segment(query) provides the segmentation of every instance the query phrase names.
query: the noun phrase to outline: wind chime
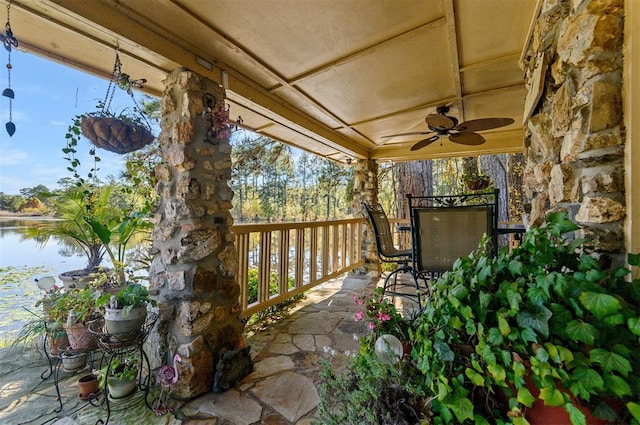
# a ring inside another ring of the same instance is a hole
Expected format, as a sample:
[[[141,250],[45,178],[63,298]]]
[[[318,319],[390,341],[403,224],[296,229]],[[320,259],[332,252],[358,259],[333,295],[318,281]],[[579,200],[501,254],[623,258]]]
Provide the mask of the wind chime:
[[[11,1],[7,5],[7,21],[5,26],[4,33],[0,33],[0,39],[8,53],[8,61],[6,66],[8,74],[8,87],[3,90],[2,96],[9,98],[9,120],[5,125],[6,130],[10,137],[15,133],[16,127],[12,120],[12,105],[15,94],[11,87],[11,72],[12,68],[11,61],[11,53],[12,47],[18,48],[18,42],[11,29],[10,22],[10,11]]]

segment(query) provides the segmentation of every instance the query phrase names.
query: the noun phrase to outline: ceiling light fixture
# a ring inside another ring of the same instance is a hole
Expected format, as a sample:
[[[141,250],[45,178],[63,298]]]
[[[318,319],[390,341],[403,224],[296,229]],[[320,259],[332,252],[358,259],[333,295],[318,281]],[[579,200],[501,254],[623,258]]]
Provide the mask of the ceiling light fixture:
[[[209,70],[213,70],[214,65],[210,62],[201,57],[197,56],[196,57],[195,59],[198,64]]]
[[[226,70],[222,70],[221,78],[222,80],[222,86],[226,91],[228,88],[228,74]]]

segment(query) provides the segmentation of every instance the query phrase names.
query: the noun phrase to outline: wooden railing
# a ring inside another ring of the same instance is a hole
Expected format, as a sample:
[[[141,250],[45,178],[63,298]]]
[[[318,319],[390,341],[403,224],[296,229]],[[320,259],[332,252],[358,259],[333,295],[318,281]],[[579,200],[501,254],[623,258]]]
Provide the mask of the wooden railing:
[[[237,279],[241,288],[240,303],[243,310],[241,316],[246,317],[293,297],[313,287],[354,269],[364,264],[361,253],[364,218],[356,218],[334,221],[263,224],[241,224],[232,226],[231,230],[236,236],[236,244],[239,266]],[[250,275],[258,280],[257,287],[250,291]]]

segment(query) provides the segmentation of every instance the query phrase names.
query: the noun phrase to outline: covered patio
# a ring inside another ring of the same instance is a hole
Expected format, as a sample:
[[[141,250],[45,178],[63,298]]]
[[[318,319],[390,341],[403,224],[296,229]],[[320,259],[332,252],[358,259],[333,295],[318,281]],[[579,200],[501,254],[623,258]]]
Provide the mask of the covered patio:
[[[241,116],[244,128],[355,167],[354,204],[377,201],[377,170],[380,162],[505,153],[525,153],[525,190],[532,223],[540,225],[548,211],[567,210],[595,242],[595,249],[620,261],[626,252],[640,252],[639,156],[640,110],[636,74],[640,66],[632,48],[640,39],[640,15],[636,1],[455,0],[377,1],[180,1],[50,0],[37,2],[11,1],[11,26],[23,49],[108,78],[112,69],[114,48],[119,50],[124,69],[134,78],[146,78],[145,91],[162,99],[162,133],[158,139],[166,162],[156,170],[161,203],[156,212],[154,243],[158,253],[151,268],[150,288],[164,309],[173,312],[156,341],[156,366],[167,362],[175,352],[185,358],[184,377],[175,390],[179,398],[195,398],[210,391],[214,366],[225,352],[241,346],[242,316],[249,306],[242,297],[246,252],[241,226],[234,226],[229,212],[234,197],[227,185],[231,168],[228,140],[208,141],[203,116],[205,94],[231,106],[231,117]],[[429,131],[424,118],[444,105],[459,122],[492,117],[513,118],[514,124],[480,133],[486,142],[476,145],[460,144],[442,136],[423,149],[410,150]],[[339,261],[357,253],[355,259],[342,265],[359,273],[379,272],[371,232],[352,231],[339,248],[327,242],[348,231],[328,231],[322,235],[323,255],[334,253],[332,262],[322,260],[317,285],[334,277]],[[289,294],[285,286],[273,300],[268,294],[269,258],[266,254],[267,271],[263,271],[261,300],[268,304],[310,288],[302,284]],[[261,248],[269,253],[271,241],[261,238]],[[290,268],[282,259],[281,279]],[[364,222],[361,216],[353,220],[355,228]],[[285,242],[280,253],[290,252]]]

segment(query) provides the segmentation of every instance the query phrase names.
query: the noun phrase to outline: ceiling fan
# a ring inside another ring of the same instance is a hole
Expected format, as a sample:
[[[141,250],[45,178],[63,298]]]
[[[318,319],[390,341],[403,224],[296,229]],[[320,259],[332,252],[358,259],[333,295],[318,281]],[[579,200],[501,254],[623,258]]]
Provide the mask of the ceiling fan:
[[[426,132],[415,132],[396,134],[382,137],[388,138],[392,137],[412,135],[433,135],[417,142],[411,148],[411,152],[427,146],[434,142],[440,138],[448,135],[450,140],[455,143],[466,145],[479,145],[485,142],[485,138],[475,131],[482,131],[501,127],[512,124],[514,120],[510,118],[485,118],[466,121],[458,125],[458,119],[446,115],[450,108],[446,105],[437,107],[436,114],[430,114],[425,117],[425,121],[430,131]]]

